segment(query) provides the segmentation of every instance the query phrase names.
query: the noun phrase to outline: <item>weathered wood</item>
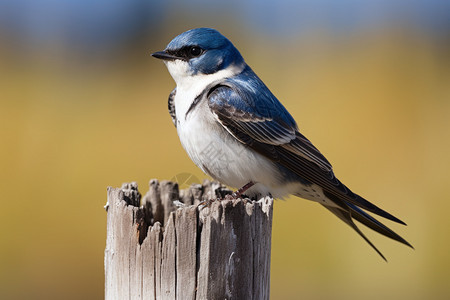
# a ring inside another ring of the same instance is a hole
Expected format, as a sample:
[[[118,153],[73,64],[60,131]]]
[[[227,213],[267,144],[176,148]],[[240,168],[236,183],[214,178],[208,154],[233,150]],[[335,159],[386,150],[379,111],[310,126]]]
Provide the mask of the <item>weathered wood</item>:
[[[176,211],[176,233],[177,243],[176,264],[177,276],[176,289],[176,294],[182,296],[181,299],[195,299],[196,291],[196,263],[197,253],[193,250],[196,249],[197,237],[197,206],[190,206],[185,209]]]
[[[108,188],[107,219],[107,239],[105,253],[105,299],[269,299],[271,235],[273,200],[267,197],[255,202],[245,199],[214,201],[199,211],[198,206],[199,201],[221,197],[230,192],[218,183],[205,181],[203,185],[192,185],[189,189],[178,191],[178,185],[172,182],[151,180],[149,191],[141,201],[136,183],[125,184],[119,189]],[[184,203],[181,208],[174,205],[173,200],[178,200]]]

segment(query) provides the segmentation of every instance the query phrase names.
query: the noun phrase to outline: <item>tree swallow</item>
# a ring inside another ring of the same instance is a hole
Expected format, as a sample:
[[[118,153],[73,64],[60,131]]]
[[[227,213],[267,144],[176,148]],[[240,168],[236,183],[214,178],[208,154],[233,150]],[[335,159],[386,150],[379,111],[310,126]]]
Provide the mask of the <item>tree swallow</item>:
[[[168,103],[169,111],[183,147],[196,165],[213,178],[226,185],[239,189],[235,195],[245,194],[256,197],[270,195],[276,199],[291,195],[318,202],[354,229],[384,259],[383,255],[359,229],[352,220],[356,220],[381,234],[412,247],[407,241],[370,215],[366,211],[405,225],[402,221],[351,191],[335,177],[330,163],[306,137],[300,133],[296,122],[286,109],[245,62],[240,53],[230,41],[216,30],[209,28],[198,28],[184,32],[173,39],[163,51],[152,53],[153,57],[163,60],[176,83],[176,87],[170,94]]]

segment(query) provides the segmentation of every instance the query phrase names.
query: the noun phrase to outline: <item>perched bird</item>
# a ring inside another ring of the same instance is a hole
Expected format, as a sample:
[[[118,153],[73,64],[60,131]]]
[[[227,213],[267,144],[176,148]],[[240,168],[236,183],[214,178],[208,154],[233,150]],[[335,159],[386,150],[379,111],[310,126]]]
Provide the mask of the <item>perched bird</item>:
[[[240,188],[235,195],[260,196],[270,195],[276,198],[282,198],[290,194],[306,199],[318,202],[354,229],[385,259],[383,255],[367,238],[354,223],[353,218],[381,234],[412,247],[407,241],[370,215],[365,210],[401,224],[405,223],[351,191],[335,177],[330,163],[306,137],[301,134],[295,120],[261,80],[245,62],[240,53],[230,41],[216,30],[209,28],[198,28],[184,32],[173,39],[163,51],[152,53],[153,57],[163,60],[176,83],[176,87],[170,94],[168,103],[169,111],[183,147],[196,165],[213,178],[231,187]]]

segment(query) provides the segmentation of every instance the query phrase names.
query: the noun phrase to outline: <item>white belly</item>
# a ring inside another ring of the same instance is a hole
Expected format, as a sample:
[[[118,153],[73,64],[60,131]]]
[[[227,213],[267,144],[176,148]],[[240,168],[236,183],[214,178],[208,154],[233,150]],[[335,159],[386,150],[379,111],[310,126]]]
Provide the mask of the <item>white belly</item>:
[[[248,195],[266,195],[270,194],[275,197],[281,198],[298,190],[298,184],[290,183],[286,184],[283,179],[277,166],[271,161],[242,144],[226,131],[209,110],[206,103],[199,103],[197,107],[189,113],[186,121],[182,115],[178,120],[177,129],[181,143],[193,162],[207,174],[222,183],[234,188],[239,188],[251,181],[257,183],[254,187],[249,190]]]
[[[194,163],[207,174],[222,183],[234,188],[240,188],[251,181],[256,184],[245,193],[250,196],[271,194],[274,198],[282,198],[289,194],[295,194],[300,187],[298,182],[287,182],[276,165],[271,161],[242,144],[223,128],[209,109],[206,99],[201,100],[192,110],[190,107],[196,97],[202,93],[209,85],[222,79],[240,73],[244,67],[244,65],[234,67],[209,75],[186,76],[187,64],[178,61],[167,63],[169,71],[177,83],[177,89],[174,101],[177,121],[177,131],[182,145]]]

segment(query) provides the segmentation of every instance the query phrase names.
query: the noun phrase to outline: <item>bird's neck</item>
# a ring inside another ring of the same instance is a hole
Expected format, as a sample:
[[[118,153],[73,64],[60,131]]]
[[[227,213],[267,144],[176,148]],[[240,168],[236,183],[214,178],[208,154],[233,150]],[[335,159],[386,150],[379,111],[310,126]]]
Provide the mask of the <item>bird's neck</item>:
[[[167,63],[167,67],[171,75],[175,81],[177,86],[177,93],[190,91],[192,93],[195,89],[196,93],[194,96],[196,96],[202,92],[204,88],[205,88],[212,83],[218,81],[237,75],[243,71],[245,67],[245,63],[237,65],[232,64],[226,68],[211,74],[206,74],[198,73],[194,75],[190,72],[188,63],[180,60],[176,60]]]
[[[175,60],[167,65],[169,71],[177,85],[177,91],[175,99],[175,104],[177,117],[183,117],[196,97],[202,93],[206,88],[216,82],[218,83],[226,79],[240,74],[245,68],[245,63],[238,66],[234,65],[231,65],[225,69],[219,71],[211,74],[202,74],[190,75],[185,71],[186,66],[183,65],[184,62],[178,63]]]

